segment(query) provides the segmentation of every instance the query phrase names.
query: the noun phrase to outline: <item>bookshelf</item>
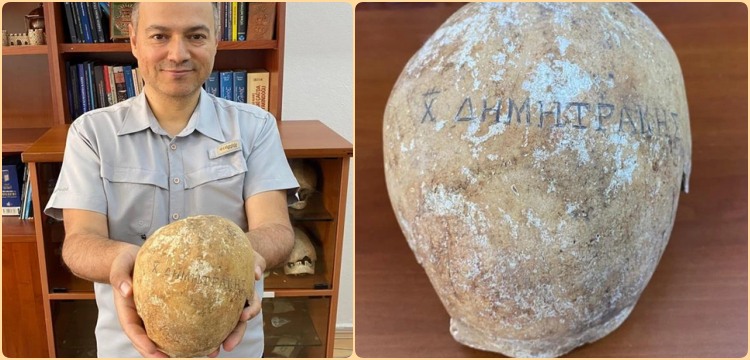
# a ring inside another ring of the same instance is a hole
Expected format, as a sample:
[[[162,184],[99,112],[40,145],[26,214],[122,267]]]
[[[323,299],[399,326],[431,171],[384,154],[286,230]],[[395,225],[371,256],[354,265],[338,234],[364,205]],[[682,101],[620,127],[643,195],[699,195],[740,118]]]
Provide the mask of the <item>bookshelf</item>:
[[[93,61],[136,64],[128,43],[66,44],[63,3],[43,3],[48,44],[41,46],[3,47],[3,155],[20,153],[28,166],[33,189],[34,219],[23,221],[13,218],[3,218],[3,321],[6,328],[14,328],[12,324],[25,323],[19,331],[3,332],[3,352],[9,357],[83,357],[95,355],[94,326],[96,309],[92,284],[72,275],[59,258],[65,224],[46,217],[42,211],[52,191],[51,180],[59,174],[68,126],[73,120],[68,104],[65,61]],[[291,214],[293,225],[303,228],[314,241],[319,256],[315,276],[287,276],[277,268],[266,280],[264,307],[270,311],[284,303],[294,304],[300,316],[306,316],[308,327],[280,338],[267,330],[265,356],[332,357],[339,285],[347,185],[352,145],[317,120],[278,122],[287,158],[306,158],[314,164],[319,174],[317,194],[307,210]],[[282,117],[281,100],[283,78],[285,3],[276,3],[276,37],[272,40],[219,42],[214,70],[264,68],[270,72],[269,110],[278,120]],[[9,32],[20,32],[24,29],[11,28],[14,19],[21,18],[39,4],[10,3],[3,6],[3,24]],[[299,338],[294,347],[284,343],[290,336]]]

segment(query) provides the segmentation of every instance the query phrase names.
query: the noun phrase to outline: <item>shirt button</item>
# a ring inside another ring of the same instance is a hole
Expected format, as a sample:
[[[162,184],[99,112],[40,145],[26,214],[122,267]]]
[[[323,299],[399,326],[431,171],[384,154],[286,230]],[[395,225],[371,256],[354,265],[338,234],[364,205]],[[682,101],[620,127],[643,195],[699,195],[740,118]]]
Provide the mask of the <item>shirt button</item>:
[[[173,215],[172,213],[172,219],[175,220],[179,219],[179,215],[178,213],[174,213]]]
[[[174,178],[173,181],[175,184],[179,184],[180,183],[180,179],[178,178]]]
[[[176,144],[171,144],[170,147],[171,150],[176,150],[177,148]]]

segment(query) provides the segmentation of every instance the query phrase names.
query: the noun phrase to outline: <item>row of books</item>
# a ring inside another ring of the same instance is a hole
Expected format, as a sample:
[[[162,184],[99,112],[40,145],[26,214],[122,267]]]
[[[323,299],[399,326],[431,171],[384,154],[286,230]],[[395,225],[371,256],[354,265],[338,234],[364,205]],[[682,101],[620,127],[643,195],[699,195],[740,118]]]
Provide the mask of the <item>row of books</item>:
[[[252,70],[235,70],[213,71],[209,76],[204,85],[205,90],[209,93],[222,98],[233,101],[253,104],[268,111],[269,105],[268,93],[270,76],[269,72],[263,69],[256,69]]]
[[[90,61],[77,64],[66,62],[66,73],[68,81],[67,87],[69,107],[72,117],[76,118],[88,111],[95,109],[112,105],[140,94],[143,88],[143,79],[138,69],[132,65],[112,65],[100,64]]]
[[[63,3],[68,40],[72,43],[102,43],[107,42],[110,37],[110,28],[109,24],[110,12],[110,7],[109,3],[103,2],[65,2]]]
[[[130,25],[133,2],[63,2],[67,40],[71,43],[87,43],[124,42],[129,41],[129,34],[128,25]],[[219,6],[220,21],[220,41],[272,40],[274,35],[276,8],[276,3],[221,2]]]
[[[2,176],[2,216],[17,216],[23,219],[28,219],[33,217],[32,204],[32,200],[30,180],[28,173],[28,167],[22,163],[19,156],[12,156],[7,158],[3,157]],[[23,175],[22,179],[19,175]]]
[[[221,2],[219,6],[221,23],[220,36],[219,40],[226,41],[267,40],[272,40],[274,35],[276,3],[259,3],[237,2]]]

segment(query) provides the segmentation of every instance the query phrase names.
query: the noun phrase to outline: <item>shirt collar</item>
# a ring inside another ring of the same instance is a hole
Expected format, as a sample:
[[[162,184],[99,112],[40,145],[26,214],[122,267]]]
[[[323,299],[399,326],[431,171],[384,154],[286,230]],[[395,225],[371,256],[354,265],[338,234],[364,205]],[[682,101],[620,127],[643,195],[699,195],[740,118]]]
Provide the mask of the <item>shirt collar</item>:
[[[224,142],[225,138],[221,129],[214,102],[209,94],[205,90],[201,89],[198,105],[191,116],[187,125],[177,136],[187,136],[195,130],[219,142]],[[124,135],[141,131],[150,128],[154,133],[167,135],[158,123],[149,106],[145,96],[145,91],[140,94],[131,101],[130,108],[125,117],[122,125],[117,135]]]

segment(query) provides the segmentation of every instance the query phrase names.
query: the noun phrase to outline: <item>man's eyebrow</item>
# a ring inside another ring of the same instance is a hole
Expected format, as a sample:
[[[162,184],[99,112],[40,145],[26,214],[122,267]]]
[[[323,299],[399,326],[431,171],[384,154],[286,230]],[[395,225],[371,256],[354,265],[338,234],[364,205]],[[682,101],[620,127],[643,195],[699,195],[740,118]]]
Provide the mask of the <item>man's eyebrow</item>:
[[[153,31],[166,32],[172,30],[168,27],[159,25],[150,25],[144,30],[147,31]],[[186,29],[185,32],[193,32],[204,31],[208,32],[211,30],[205,25],[195,25],[197,26],[193,26]]]

